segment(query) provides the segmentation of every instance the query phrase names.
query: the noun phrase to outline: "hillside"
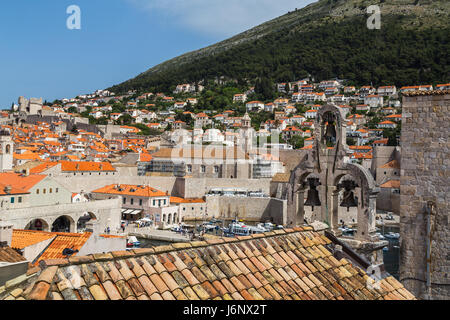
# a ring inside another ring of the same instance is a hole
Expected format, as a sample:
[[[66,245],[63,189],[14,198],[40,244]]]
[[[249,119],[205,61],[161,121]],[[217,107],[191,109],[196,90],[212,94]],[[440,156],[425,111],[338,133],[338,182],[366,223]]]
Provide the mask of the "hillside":
[[[168,90],[178,83],[199,81],[223,76],[240,80],[250,80],[260,77],[269,77],[276,81],[289,81],[311,75],[317,80],[339,77],[357,85],[369,84],[387,84],[404,85],[418,83],[431,83],[447,81],[450,77],[449,56],[450,2],[446,0],[433,1],[417,0],[384,1],[362,0],[321,0],[302,9],[291,12],[217,44],[177,57],[156,66],[134,78],[111,88],[114,92],[124,92],[131,89],[146,90]],[[366,26],[368,15],[365,8],[376,3],[381,7],[381,30],[369,30]]]

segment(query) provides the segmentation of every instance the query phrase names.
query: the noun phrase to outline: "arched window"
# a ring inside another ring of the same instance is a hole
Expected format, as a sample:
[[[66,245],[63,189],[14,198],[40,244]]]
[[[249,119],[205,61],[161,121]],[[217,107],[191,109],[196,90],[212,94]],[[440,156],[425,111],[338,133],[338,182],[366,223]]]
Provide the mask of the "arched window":
[[[39,194],[40,190],[38,189],[36,189],[36,194]]]
[[[53,193],[51,192],[53,191],[51,187],[49,190],[49,193]]]
[[[8,145],[6,145],[5,153],[8,154],[10,154],[11,150],[10,151],[11,147],[8,143]]]
[[[46,189],[44,188],[43,190],[43,194],[46,194]]]

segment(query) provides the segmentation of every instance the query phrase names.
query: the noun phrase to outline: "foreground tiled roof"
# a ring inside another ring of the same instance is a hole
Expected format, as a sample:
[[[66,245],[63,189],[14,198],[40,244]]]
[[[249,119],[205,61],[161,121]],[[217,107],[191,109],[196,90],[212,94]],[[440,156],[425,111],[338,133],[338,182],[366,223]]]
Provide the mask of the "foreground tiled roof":
[[[5,290],[0,287],[0,299],[55,300],[206,300],[214,299],[223,300],[319,300],[336,299],[340,300],[383,299],[415,299],[397,280],[391,277],[381,280],[378,288],[367,285],[369,278],[366,273],[345,259],[337,260],[327,248],[331,242],[328,238],[313,231],[311,227],[302,227],[243,237],[217,239],[128,251],[115,252],[41,262],[40,267],[29,271],[23,284]]]
[[[0,247],[0,262],[14,263],[19,262],[26,261],[26,259],[20,254],[10,247],[8,246],[3,246],[5,247]]]

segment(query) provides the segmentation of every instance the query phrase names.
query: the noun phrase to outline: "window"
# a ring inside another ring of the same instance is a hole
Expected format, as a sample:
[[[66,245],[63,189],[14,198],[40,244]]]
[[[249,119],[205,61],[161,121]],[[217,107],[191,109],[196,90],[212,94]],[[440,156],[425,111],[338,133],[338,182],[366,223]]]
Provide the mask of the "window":
[[[135,199],[131,198],[130,203],[132,206],[134,204],[134,200]]]
[[[153,200],[153,206],[156,206],[156,200]]]
[[[43,194],[46,194],[46,189],[44,188],[43,190]]]
[[[22,197],[18,197],[18,202],[21,203],[22,203]]]
[[[40,189],[36,189],[36,194],[39,194],[40,191],[38,190]]]
[[[201,173],[205,173],[206,171],[206,166],[202,165],[201,168]]]
[[[123,198],[123,204],[126,204],[126,198]]]
[[[219,167],[218,166],[214,166],[214,172],[217,173],[219,172]]]
[[[56,188],[55,191],[55,193],[58,193],[59,189],[60,188]]]
[[[142,206],[143,202],[143,200],[141,198],[139,201],[139,205]]]
[[[164,200],[163,205],[166,205],[166,200]]]
[[[190,173],[192,173],[192,165],[187,165],[187,171]]]
[[[53,193],[51,192],[53,191],[51,187],[49,190],[49,193]]]
[[[9,202],[14,203],[15,203],[15,198],[13,197],[11,197],[11,201]]]

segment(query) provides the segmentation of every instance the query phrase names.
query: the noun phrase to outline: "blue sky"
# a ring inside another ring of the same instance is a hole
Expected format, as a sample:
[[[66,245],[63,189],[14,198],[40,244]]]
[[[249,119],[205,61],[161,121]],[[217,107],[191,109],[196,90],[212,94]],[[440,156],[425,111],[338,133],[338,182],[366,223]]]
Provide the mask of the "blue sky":
[[[15,0],[2,2],[0,8],[0,109],[6,109],[22,95],[28,97],[41,97],[49,101],[65,97],[70,97],[115,85],[133,77],[157,64],[186,52],[198,49],[225,39],[296,8],[300,8],[314,1],[286,0],[282,1],[268,0],[69,0]],[[68,30],[65,22],[69,16],[65,10],[71,5],[78,5],[81,10],[81,30]]]

